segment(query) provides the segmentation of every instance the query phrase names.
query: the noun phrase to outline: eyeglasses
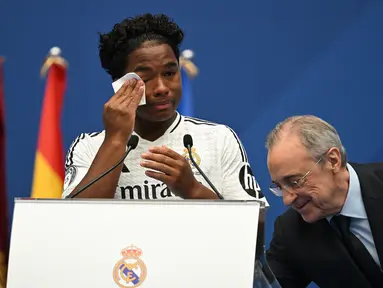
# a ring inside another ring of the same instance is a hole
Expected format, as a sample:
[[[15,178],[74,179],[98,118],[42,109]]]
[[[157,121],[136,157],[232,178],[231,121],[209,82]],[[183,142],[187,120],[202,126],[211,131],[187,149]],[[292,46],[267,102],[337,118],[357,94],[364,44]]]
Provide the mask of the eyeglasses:
[[[305,180],[310,173],[312,172],[312,168],[299,179],[283,185],[281,187],[281,185],[274,182],[272,182],[269,188],[272,193],[277,196],[280,197],[282,196],[282,191],[283,189],[290,190],[296,190],[303,187]],[[315,164],[314,166],[320,163],[320,162],[323,158],[323,154]]]

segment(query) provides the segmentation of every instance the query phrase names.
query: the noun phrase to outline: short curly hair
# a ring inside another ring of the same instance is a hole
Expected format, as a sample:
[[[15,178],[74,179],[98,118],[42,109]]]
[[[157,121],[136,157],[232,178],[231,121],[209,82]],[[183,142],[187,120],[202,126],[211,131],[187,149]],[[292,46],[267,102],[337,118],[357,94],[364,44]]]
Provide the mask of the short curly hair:
[[[127,18],[114,26],[111,32],[105,34],[99,33],[99,55],[102,67],[115,80],[123,76],[128,63],[128,57],[133,51],[142,46],[145,42],[150,41],[160,44],[169,44],[178,61],[180,54],[179,46],[182,42],[184,37],[184,33],[176,23],[166,15],[162,14],[158,14],[154,15],[149,13],[145,14]]]

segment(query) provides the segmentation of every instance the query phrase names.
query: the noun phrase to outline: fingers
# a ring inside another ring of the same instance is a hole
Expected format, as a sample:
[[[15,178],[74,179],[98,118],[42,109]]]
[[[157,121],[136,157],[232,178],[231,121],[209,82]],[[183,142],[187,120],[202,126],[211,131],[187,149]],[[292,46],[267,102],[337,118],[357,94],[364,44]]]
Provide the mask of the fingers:
[[[183,168],[185,160],[183,157],[172,150],[166,147],[154,147],[154,149],[149,149],[150,152],[142,153],[141,158],[145,160],[139,164],[143,167],[161,172],[169,176],[176,176],[183,171]],[[170,157],[173,156],[174,158]]]
[[[170,176],[170,175],[174,174],[173,168],[163,163],[151,161],[143,160],[140,164],[142,167],[161,172]]]
[[[185,158],[173,150],[165,146],[156,146],[154,147],[149,148],[149,152],[156,154],[164,155],[172,159],[177,160],[182,160]]]
[[[111,98],[112,99],[118,99],[125,95],[129,95],[133,89],[134,89],[138,82],[137,79],[130,79],[124,83],[121,87]]]
[[[145,173],[147,176],[162,182],[166,184],[171,182],[171,177],[165,174],[159,172],[151,171],[145,171]]]
[[[137,107],[140,102],[141,98],[143,97],[144,89],[144,84],[141,80],[136,83],[135,87],[131,90],[129,94],[126,92],[125,91],[126,96],[124,99],[122,103],[127,106],[131,104],[133,104],[135,108]]]
[[[111,102],[118,106],[120,104],[129,99],[132,94],[132,91],[137,88],[137,90],[140,86],[138,85],[143,82],[141,81],[137,81],[137,79],[130,79],[126,81],[116,93],[112,96],[108,102]],[[129,102],[131,101],[130,99]]]
[[[132,103],[136,103],[138,104],[134,106],[138,106],[139,103],[143,94],[144,83],[140,80],[138,81],[135,79],[131,79],[127,81],[123,84],[123,85],[112,98],[108,101],[111,106],[116,107],[122,106],[121,108],[129,106]]]
[[[149,161],[154,162],[165,165],[169,167],[175,168],[179,166],[179,163],[174,159],[166,155],[162,154],[148,152],[142,154],[141,157],[142,158],[145,160]],[[170,174],[165,171],[162,172]]]

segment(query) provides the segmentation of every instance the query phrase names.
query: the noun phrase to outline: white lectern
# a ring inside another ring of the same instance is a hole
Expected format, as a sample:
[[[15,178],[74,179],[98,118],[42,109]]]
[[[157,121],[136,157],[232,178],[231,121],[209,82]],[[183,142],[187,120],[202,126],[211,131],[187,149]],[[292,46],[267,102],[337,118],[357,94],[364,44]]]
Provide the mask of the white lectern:
[[[233,288],[253,288],[258,225],[260,210],[264,209],[264,203],[259,201],[232,201],[172,200],[164,201],[136,200],[132,201],[122,200],[44,199],[16,199],[15,204],[11,237],[8,283],[8,288],[23,288],[27,287],[50,288],[86,287],[99,288],[133,287],[200,288],[208,287]]]

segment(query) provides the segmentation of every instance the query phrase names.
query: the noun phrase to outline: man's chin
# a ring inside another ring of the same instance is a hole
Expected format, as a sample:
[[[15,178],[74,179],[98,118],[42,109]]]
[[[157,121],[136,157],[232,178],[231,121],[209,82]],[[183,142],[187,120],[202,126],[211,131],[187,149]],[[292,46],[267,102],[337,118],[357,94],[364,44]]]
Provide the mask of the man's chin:
[[[137,116],[140,118],[150,122],[163,122],[168,120],[172,118],[175,114],[175,110],[173,108],[172,110],[156,111],[157,112],[147,113],[137,113]]]
[[[308,223],[312,223],[316,222],[321,219],[324,218],[322,214],[315,211],[309,211],[305,213],[300,213],[301,216],[304,221]]]

